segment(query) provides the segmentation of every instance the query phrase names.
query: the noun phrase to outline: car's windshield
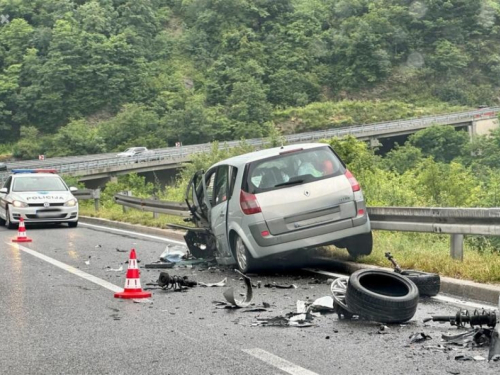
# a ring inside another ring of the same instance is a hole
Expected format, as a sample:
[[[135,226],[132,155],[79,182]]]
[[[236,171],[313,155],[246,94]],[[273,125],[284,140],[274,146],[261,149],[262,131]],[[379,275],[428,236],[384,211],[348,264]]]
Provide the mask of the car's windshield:
[[[247,181],[248,192],[255,193],[272,190],[277,188],[295,185],[310,182],[321,179],[333,177],[342,173],[343,167],[339,160],[329,147],[321,147],[317,148],[282,154],[278,156],[254,162],[250,165]]]
[[[14,178],[12,190],[14,192],[23,192],[46,191],[67,191],[67,188],[61,178],[57,176],[31,176],[27,177]]]

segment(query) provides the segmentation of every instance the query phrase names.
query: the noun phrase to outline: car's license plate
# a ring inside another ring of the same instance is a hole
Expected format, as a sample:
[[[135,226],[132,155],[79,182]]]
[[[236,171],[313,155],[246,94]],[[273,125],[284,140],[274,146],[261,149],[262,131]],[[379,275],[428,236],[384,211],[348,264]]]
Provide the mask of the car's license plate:
[[[54,216],[56,214],[60,212],[60,210],[56,209],[50,209],[46,210],[38,210],[37,212],[37,216],[41,218]]]

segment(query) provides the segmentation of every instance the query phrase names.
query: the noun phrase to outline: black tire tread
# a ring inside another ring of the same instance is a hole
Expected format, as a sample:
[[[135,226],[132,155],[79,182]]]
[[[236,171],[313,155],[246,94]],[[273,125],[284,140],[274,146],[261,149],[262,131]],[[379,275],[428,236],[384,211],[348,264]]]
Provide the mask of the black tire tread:
[[[415,283],[419,291],[420,296],[433,296],[437,295],[440,291],[440,276],[437,274],[418,271],[412,270],[403,270],[400,274],[406,277]]]
[[[367,319],[383,323],[401,323],[410,320],[414,315],[416,311],[418,303],[418,290],[415,284],[410,280],[400,275],[388,271],[380,270],[367,269],[357,271],[351,275],[347,288],[346,295],[346,302],[349,309],[355,314]],[[401,297],[395,297],[384,295],[378,295],[372,291],[370,294],[356,280],[364,274],[369,272],[372,273],[379,273],[389,277],[393,276],[395,282],[403,282],[409,289],[408,295]]]

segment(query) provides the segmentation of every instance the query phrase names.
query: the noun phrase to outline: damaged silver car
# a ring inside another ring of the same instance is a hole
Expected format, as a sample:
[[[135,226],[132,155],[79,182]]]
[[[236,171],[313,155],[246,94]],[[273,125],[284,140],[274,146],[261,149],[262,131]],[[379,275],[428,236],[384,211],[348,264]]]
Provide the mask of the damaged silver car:
[[[194,175],[187,191],[186,200],[192,216],[190,220],[198,227],[188,231],[185,238],[192,254],[197,257],[216,256],[220,264],[236,264],[243,273],[258,269],[264,260],[280,255],[323,245],[334,244],[338,247],[345,248],[352,256],[369,255],[372,250],[372,234],[364,199],[359,183],[330,146],[323,144],[303,144],[284,146],[250,153],[224,160],[212,166],[207,172],[199,171]]]

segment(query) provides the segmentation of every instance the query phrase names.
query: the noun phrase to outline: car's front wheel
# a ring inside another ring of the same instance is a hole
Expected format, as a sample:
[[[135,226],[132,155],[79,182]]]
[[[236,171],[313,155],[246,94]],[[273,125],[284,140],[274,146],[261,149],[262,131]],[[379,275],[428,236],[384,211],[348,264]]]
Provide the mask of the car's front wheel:
[[[8,229],[16,229],[17,225],[11,222],[10,215],[8,207],[7,206],[6,212],[6,216],[5,225],[6,225]]]
[[[73,221],[75,222],[68,222],[68,226],[71,228],[74,228],[78,226],[78,221]]]
[[[255,263],[254,259],[248,250],[246,246],[240,236],[236,235],[234,242],[234,250],[235,256],[239,270],[243,273],[251,272],[251,271],[255,270]]]

